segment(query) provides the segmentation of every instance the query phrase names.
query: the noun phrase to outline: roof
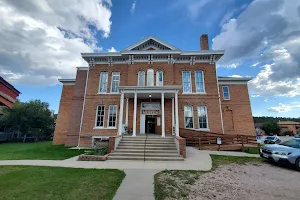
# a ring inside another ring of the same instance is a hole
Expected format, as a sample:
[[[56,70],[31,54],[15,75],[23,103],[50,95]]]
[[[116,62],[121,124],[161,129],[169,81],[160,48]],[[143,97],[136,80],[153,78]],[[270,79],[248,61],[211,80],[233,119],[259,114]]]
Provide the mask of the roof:
[[[279,121],[278,124],[281,125],[300,125],[300,122],[288,121]]]
[[[148,41],[152,40],[153,41],[164,46],[165,48],[166,46],[166,50],[181,50],[176,47],[154,36],[151,35],[147,37],[126,48],[126,49],[121,50],[124,51],[129,51],[133,50],[142,44],[147,42]]]
[[[95,62],[99,64],[109,64],[110,67],[112,63],[118,64],[132,62],[132,63],[139,62],[163,62],[167,61],[169,63],[175,62],[180,63],[184,63],[189,62],[194,64],[195,63],[208,62],[212,64],[223,56],[225,51],[223,50],[208,50],[188,51],[184,51],[154,36],[151,35],[147,37],[118,52],[108,52],[86,53],[81,53],[83,59],[87,62]]]
[[[250,77],[232,77],[218,76],[218,80],[219,84],[247,84],[248,82],[249,81],[253,79]]]
[[[9,83],[3,78],[0,76],[0,83],[1,83],[8,88],[14,92],[19,95],[20,93],[21,95],[21,92],[17,90],[14,86]]]

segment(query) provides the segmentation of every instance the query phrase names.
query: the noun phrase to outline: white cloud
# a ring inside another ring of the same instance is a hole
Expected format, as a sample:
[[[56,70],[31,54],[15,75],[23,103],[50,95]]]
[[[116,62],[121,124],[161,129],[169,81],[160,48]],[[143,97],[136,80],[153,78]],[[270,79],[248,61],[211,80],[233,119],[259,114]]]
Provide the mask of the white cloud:
[[[108,52],[117,52],[117,50],[113,47],[109,48],[111,49],[107,49]]]
[[[240,78],[243,76],[240,75],[232,75],[228,77]]]
[[[257,62],[252,65],[254,67],[255,67],[261,63]]]
[[[52,1],[50,0],[41,0],[13,1],[5,0],[0,2],[0,74],[11,83],[22,85],[52,85],[56,84],[58,78],[72,78],[75,76],[76,66],[81,66],[86,65],[79,53],[83,52],[102,51],[102,47],[97,44],[96,33],[101,32],[103,37],[108,37],[110,33],[111,20],[110,22],[111,13],[109,1],[104,2],[100,0],[94,1],[80,0],[75,3],[71,0]]]
[[[300,95],[300,78],[293,80],[282,81],[282,80],[274,81],[269,77],[274,73],[272,70],[272,65],[267,64],[262,67],[264,69],[259,72],[257,76],[250,81],[249,82],[249,87],[252,97],[264,96],[265,97],[272,96],[276,96],[295,97],[296,95]]]
[[[227,23],[223,25],[221,33],[213,39],[213,49],[225,49],[225,54],[220,60],[218,65],[222,67],[230,67],[237,66],[236,63],[242,63],[246,60],[251,60],[255,63],[251,66],[256,66],[261,63],[265,64],[254,80],[252,80],[252,87],[255,93],[254,95],[265,96],[273,95],[278,96],[292,96],[299,95],[300,69],[300,35],[300,0],[255,0],[235,19],[230,19]]]
[[[268,108],[268,111],[273,112],[278,112],[276,113],[285,112],[291,111],[297,108],[300,108],[300,103],[295,103],[291,105],[292,104],[287,104],[279,103],[279,105],[277,106],[272,107]]]
[[[136,8],[136,3],[138,2],[134,1],[132,4],[130,11],[132,14],[134,13]]]

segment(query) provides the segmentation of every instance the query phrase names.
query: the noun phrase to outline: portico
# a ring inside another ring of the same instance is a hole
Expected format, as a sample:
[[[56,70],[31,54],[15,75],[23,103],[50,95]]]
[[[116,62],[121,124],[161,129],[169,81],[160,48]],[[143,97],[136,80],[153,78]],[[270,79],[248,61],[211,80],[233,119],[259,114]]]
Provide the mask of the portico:
[[[156,126],[161,129],[161,136],[164,137],[166,136],[165,109],[165,101],[168,100],[172,102],[172,134],[179,136],[179,127],[178,104],[178,92],[182,86],[173,86],[120,86],[118,87],[120,94],[120,102],[119,117],[118,134],[121,135],[122,133],[123,120],[124,100],[126,101],[125,116],[125,123],[128,127],[129,119],[128,121],[129,113],[129,100],[133,99],[132,137],[137,135],[137,122],[140,121],[140,128],[139,133],[142,134],[147,133],[145,124],[146,116],[155,116]],[[138,100],[140,101],[139,110],[138,109]],[[137,119],[137,114],[139,111],[139,119]],[[160,101],[156,100],[160,99]]]

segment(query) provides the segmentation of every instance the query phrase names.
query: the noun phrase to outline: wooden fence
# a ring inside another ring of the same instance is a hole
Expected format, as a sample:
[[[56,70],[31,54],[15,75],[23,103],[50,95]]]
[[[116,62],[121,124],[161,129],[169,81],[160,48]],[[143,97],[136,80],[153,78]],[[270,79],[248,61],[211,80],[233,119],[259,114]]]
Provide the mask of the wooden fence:
[[[229,135],[202,131],[187,129],[180,129],[180,136],[186,139],[186,140],[187,145],[196,146],[200,148],[198,149],[205,150],[240,150],[244,151],[246,146],[247,147],[260,147],[260,145],[256,140],[256,136],[240,135]],[[221,144],[216,143],[219,137],[221,141]]]

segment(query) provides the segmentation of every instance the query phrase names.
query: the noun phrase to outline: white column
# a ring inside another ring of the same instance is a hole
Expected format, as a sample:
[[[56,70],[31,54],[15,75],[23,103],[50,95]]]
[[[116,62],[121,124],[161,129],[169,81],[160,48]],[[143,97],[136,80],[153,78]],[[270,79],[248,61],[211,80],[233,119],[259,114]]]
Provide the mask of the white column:
[[[175,95],[175,115],[176,123],[175,121],[176,126],[175,131],[176,129],[175,133],[176,131],[176,136],[179,136],[179,123],[178,108],[178,93],[176,90]]]
[[[137,93],[135,93],[134,96],[134,111],[133,115],[134,113],[133,120],[133,135],[131,136],[136,136],[136,122],[137,108]]]
[[[172,98],[172,135],[173,133],[173,127],[175,126],[175,122],[174,109],[174,98]]]
[[[162,124],[161,122],[162,128],[162,137],[165,137],[165,122],[164,107],[165,107],[164,102],[164,93],[161,93],[161,120]]]
[[[119,135],[122,135],[122,131],[123,117],[123,110],[124,98],[124,94],[125,93],[121,92],[120,103],[119,119],[119,129],[118,131]]]
[[[128,127],[128,110],[129,102],[129,98],[126,98],[126,116],[125,123]]]

